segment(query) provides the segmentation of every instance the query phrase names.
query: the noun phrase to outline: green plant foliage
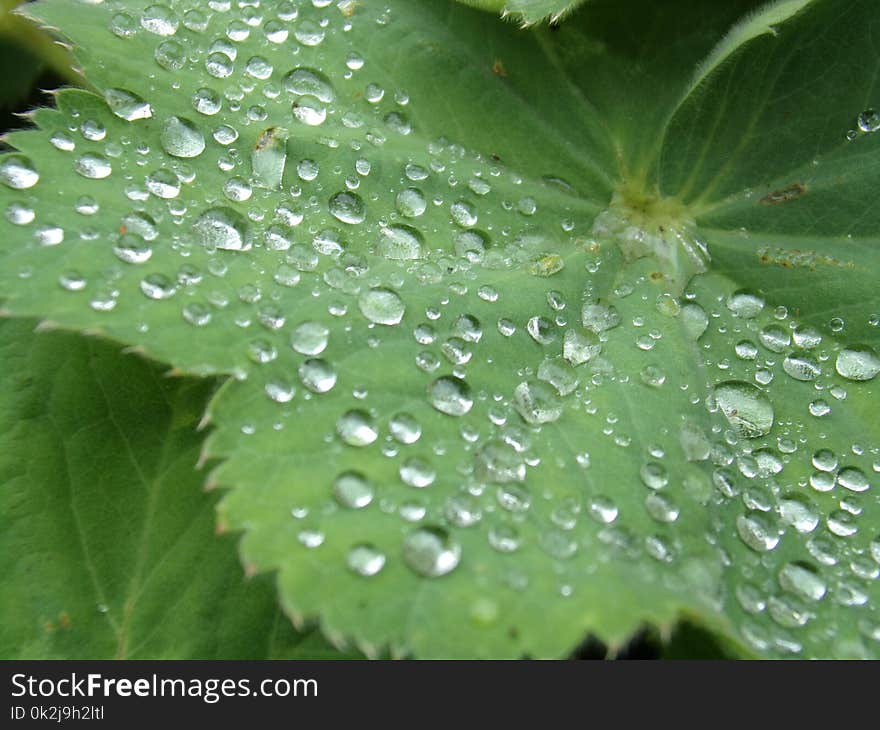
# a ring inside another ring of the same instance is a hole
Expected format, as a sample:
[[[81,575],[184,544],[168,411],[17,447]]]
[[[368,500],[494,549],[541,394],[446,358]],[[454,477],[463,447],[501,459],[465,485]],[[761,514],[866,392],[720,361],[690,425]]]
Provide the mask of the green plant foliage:
[[[524,25],[530,25],[545,20],[557,23],[586,0],[459,0],[465,4],[485,10],[498,12],[505,16],[512,15],[522,20]]]
[[[242,531],[241,554],[250,572],[277,571],[281,605],[296,623],[318,618],[326,636],[351,639],[365,651],[432,657],[562,656],[592,632],[614,648],[646,621],[667,631],[682,614],[748,655],[878,657],[878,389],[880,317],[875,296],[880,208],[874,204],[880,157],[875,4],[867,0],[791,0],[756,9],[753,2],[589,2],[562,26],[525,31],[442,0],[236,3],[42,0],[32,13],[67,37],[98,95],[62,91],[56,109],[36,112],[37,130],[10,135],[16,151],[0,160],[3,258],[0,281],[7,312],[114,337],[189,375],[232,375],[211,402],[205,457],[220,461],[208,483],[230,489],[218,506],[220,528]]]
[[[22,4],[23,0],[0,0],[0,76],[0,110],[14,110],[20,102],[26,100],[41,73],[51,70],[75,85],[79,80],[71,68],[71,60],[65,49],[55,43],[53,39],[28,20],[12,11]]]
[[[211,381],[163,377],[162,369],[134,355],[122,355],[114,345],[60,333],[34,334],[32,320],[0,323],[0,360],[5,375],[0,388],[0,464],[2,529],[0,533],[0,569],[4,577],[0,611],[0,655],[7,659],[112,658],[323,658],[337,655],[314,633],[296,634],[277,606],[269,576],[244,581],[231,538],[216,538],[213,527],[213,498],[200,491],[200,476],[194,469],[201,441],[195,427],[214,386]]]

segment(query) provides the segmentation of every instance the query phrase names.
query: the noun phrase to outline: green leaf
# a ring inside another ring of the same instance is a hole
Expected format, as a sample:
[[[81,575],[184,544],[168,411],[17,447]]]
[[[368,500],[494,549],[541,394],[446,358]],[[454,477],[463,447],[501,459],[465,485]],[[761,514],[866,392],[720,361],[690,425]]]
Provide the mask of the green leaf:
[[[466,4],[484,10],[499,12],[504,16],[513,15],[521,19],[526,26],[546,20],[554,23],[560,21],[586,0],[458,0]]]
[[[0,161],[7,217],[0,285],[10,314],[33,315],[129,343],[189,374],[233,374],[211,403],[206,455],[222,461],[209,483],[231,490],[218,507],[221,528],[242,530],[241,554],[251,570],[277,570],[282,607],[297,622],[317,617],[329,637],[349,637],[368,653],[499,657],[564,655],[589,631],[615,647],[646,621],[667,630],[681,615],[724,636],[724,646],[763,656],[877,656],[878,546],[877,313],[874,296],[880,210],[873,202],[880,150],[869,110],[878,98],[876,59],[868,50],[878,22],[871,2],[704,3],[588,2],[567,24],[525,32],[445,2],[287,3],[262,8],[133,1],[84,6],[46,0],[34,12],[69,38],[100,97],[72,90],[58,95],[58,110],[36,113],[39,130],[10,136],[18,152]]]
[[[134,355],[120,355],[114,345],[60,333],[34,335],[32,320],[0,323],[0,359],[5,374],[0,392],[0,479],[3,483],[0,538],[4,584],[0,606],[0,654],[5,658],[51,659],[142,658],[325,658],[336,654],[313,633],[297,634],[278,610],[269,576],[244,580],[231,539],[213,535],[213,498],[199,492],[200,477],[194,469],[201,441],[195,427],[213,382],[164,378],[160,368]]]

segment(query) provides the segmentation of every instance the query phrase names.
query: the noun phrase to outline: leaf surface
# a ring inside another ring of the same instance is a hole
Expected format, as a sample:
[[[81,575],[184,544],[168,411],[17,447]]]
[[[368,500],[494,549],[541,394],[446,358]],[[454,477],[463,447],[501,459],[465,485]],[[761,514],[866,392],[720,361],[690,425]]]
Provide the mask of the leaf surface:
[[[277,570],[283,607],[297,623],[318,616],[327,635],[351,637],[371,655],[385,650],[420,656],[560,656],[591,631],[614,646],[645,621],[667,627],[683,613],[757,655],[864,656],[876,655],[877,527],[877,312],[871,284],[877,274],[878,207],[871,204],[880,152],[872,126],[877,58],[867,53],[877,21],[870,2],[752,3],[634,2],[624,23],[618,3],[592,1],[558,29],[523,32],[447,2],[275,3],[244,7],[129,2],[82,6],[47,0],[34,11],[72,40],[90,81],[107,99],[70,90],[35,118],[41,130],[11,136],[19,155],[5,158],[10,225],[2,283],[10,313],[42,316],[128,342],[188,373],[233,375],[211,404],[207,455],[224,460],[210,481],[231,489],[218,508],[221,527],[243,530],[242,555],[255,570]]]
[[[89,659],[328,658],[338,655],[313,632],[297,634],[278,608],[269,575],[245,581],[230,537],[218,538],[213,529],[214,498],[200,492],[201,477],[194,469],[201,439],[195,429],[213,382],[164,377],[162,369],[134,355],[120,355],[115,345],[61,333],[34,334],[31,319],[1,323],[0,358],[5,375],[0,393],[0,480],[2,484],[2,598],[0,604],[0,655],[7,659]]]

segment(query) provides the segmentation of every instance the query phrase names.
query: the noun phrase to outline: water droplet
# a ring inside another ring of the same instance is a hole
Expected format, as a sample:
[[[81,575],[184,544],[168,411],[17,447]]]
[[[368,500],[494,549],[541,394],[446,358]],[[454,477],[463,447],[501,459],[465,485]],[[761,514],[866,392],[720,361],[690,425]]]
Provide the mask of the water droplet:
[[[514,407],[526,422],[532,424],[540,424],[554,422],[562,415],[562,404],[553,388],[545,383],[534,380],[522,382],[514,391]]]
[[[780,571],[778,576],[780,585],[783,589],[792,593],[805,600],[814,601],[819,601],[825,596],[827,588],[825,582],[818,574],[815,568],[807,563],[793,562],[785,565]]]
[[[115,88],[109,88],[104,93],[104,98],[114,115],[129,122],[150,118],[153,114],[151,105],[139,96],[127,90]]]
[[[531,337],[539,344],[547,346],[552,343],[556,338],[556,332],[554,324],[546,318],[541,316],[534,316],[529,319],[526,325],[526,329]]]
[[[394,260],[410,260],[422,257],[422,236],[416,229],[409,226],[398,225],[394,226],[382,227],[380,240],[378,249],[380,254],[387,259]]]
[[[140,283],[140,288],[144,295],[153,300],[161,300],[170,298],[176,291],[176,287],[172,281],[165,275],[158,273],[154,273],[146,276]]]
[[[160,198],[169,200],[175,198],[179,195],[181,188],[180,180],[174,172],[165,168],[161,168],[148,175],[145,181],[147,189],[154,195]]]
[[[853,345],[845,348],[838,353],[835,365],[838,374],[849,380],[858,381],[867,381],[873,379],[880,371],[880,358],[871,347],[864,345]]]
[[[396,200],[396,206],[399,213],[404,217],[413,218],[421,216],[425,211],[427,207],[427,202],[421,191],[415,188],[405,188],[398,193]]]
[[[871,108],[862,112],[858,115],[857,122],[859,129],[865,133],[872,133],[880,130],[880,114]]]
[[[567,329],[564,336],[563,347],[563,357],[573,366],[577,366],[589,361],[598,355],[601,351],[602,346],[596,334],[590,331],[583,332],[579,332],[573,329]]]
[[[103,179],[109,177],[112,173],[112,166],[110,160],[100,154],[87,153],[77,159],[74,168],[78,174],[85,178],[94,179]]]
[[[738,290],[731,295],[727,301],[727,306],[729,310],[737,316],[743,318],[754,318],[762,311],[765,305],[764,299],[757,294],[749,290]]]
[[[583,326],[589,330],[597,334],[616,327],[620,324],[620,316],[617,310],[613,305],[609,306],[598,304],[588,304],[584,305],[582,312],[582,318]]]
[[[293,349],[301,354],[313,356],[319,355],[327,346],[329,339],[329,329],[321,323],[313,321],[306,321],[297,326],[292,332],[290,341]]]
[[[762,391],[755,386],[744,382],[731,381],[717,385],[714,391],[714,397],[717,404],[723,414],[740,435],[746,438],[754,438],[768,434],[774,422],[774,413],[772,405]]]
[[[362,447],[372,444],[378,438],[378,431],[374,419],[365,410],[355,409],[345,413],[337,420],[336,429],[339,436],[346,443],[353,446]]]
[[[157,35],[164,36],[174,35],[177,31],[180,22],[178,18],[171,9],[164,5],[158,4],[154,4],[145,8],[141,16],[140,21],[141,26],[146,30]]]
[[[351,548],[347,555],[346,560],[348,567],[357,574],[366,577],[372,577],[379,573],[385,565],[386,559],[385,555],[374,546],[368,543],[361,543]]]
[[[150,259],[153,252],[151,247],[142,237],[135,233],[128,232],[122,235],[114,245],[113,250],[116,256],[121,260],[127,263],[134,264],[140,264],[144,263]]]
[[[341,473],[333,482],[333,494],[340,505],[350,509],[361,509],[367,507],[373,500],[375,492],[372,485],[362,473],[353,471]]]
[[[445,529],[438,527],[423,527],[409,533],[403,541],[403,558],[408,567],[418,574],[427,577],[438,577],[448,574],[458,566],[461,558],[461,547],[450,535]]]
[[[452,218],[455,223],[463,228],[469,228],[476,225],[478,218],[475,208],[469,203],[460,199],[450,206],[450,211]]]
[[[391,418],[389,425],[389,429],[393,437],[399,442],[403,444],[412,444],[418,441],[421,435],[421,426],[413,415],[406,413],[398,413]]]
[[[736,525],[739,536],[746,545],[757,552],[764,552],[773,550],[779,542],[780,537],[778,529],[770,517],[762,513],[753,511],[737,517]]]
[[[780,500],[780,513],[783,521],[795,528],[798,532],[807,533],[812,532],[819,524],[819,515],[814,506],[804,497],[798,494],[789,494]]]
[[[154,58],[159,66],[170,71],[176,71],[182,69],[186,63],[186,51],[184,46],[180,43],[174,40],[167,40],[160,43],[156,48],[154,52]]]
[[[759,339],[764,346],[771,351],[777,353],[783,352],[789,345],[791,341],[791,337],[790,333],[779,325],[768,325],[759,333]]]
[[[837,483],[844,488],[854,492],[862,492],[866,491],[870,488],[870,484],[865,473],[856,467],[845,467],[838,472],[837,477]]]
[[[305,547],[311,549],[319,547],[324,543],[325,537],[322,532],[315,530],[303,530],[298,533],[298,541]]]
[[[247,251],[251,245],[247,223],[241,215],[231,208],[220,207],[210,209],[200,216],[193,225],[193,229],[203,246],[209,249],[218,249],[236,251]]]
[[[692,339],[697,340],[704,333],[708,326],[708,316],[705,311],[700,305],[693,303],[686,303],[681,310],[680,317],[685,330]]]
[[[195,123],[184,118],[173,116],[166,120],[161,130],[160,139],[161,144],[166,153],[172,156],[180,158],[196,158],[204,151],[206,144],[205,137]]]
[[[429,486],[436,480],[436,471],[431,464],[424,460],[419,458],[409,458],[400,466],[399,473],[402,481],[409,486],[416,488],[424,488]]]
[[[0,180],[7,186],[13,189],[27,189],[36,185],[40,177],[30,160],[22,155],[9,155],[4,157],[0,163]]]
[[[329,201],[329,211],[338,221],[351,225],[355,225],[361,223],[365,220],[366,213],[366,209],[362,199],[357,194],[349,192],[339,192],[332,196]]]
[[[327,110],[318,99],[310,96],[302,96],[292,104],[292,112],[295,119],[300,122],[308,126],[317,126],[322,124],[326,120]]]
[[[443,376],[433,381],[429,386],[428,391],[429,400],[435,409],[445,414],[453,416],[462,416],[469,412],[474,404],[469,385],[463,379],[452,376]]]
[[[323,359],[316,358],[304,361],[299,367],[298,372],[300,378],[304,386],[313,392],[318,393],[325,393],[331,390],[335,386],[337,378],[337,374],[332,365]]]
[[[668,484],[669,480],[668,473],[665,467],[661,464],[657,462],[646,462],[640,469],[640,477],[644,485],[653,490],[661,490]]]
[[[294,69],[285,76],[282,82],[284,89],[290,93],[299,96],[311,96],[326,104],[334,101],[335,93],[333,87],[329,79],[323,74],[316,70],[303,67],[299,67]]]
[[[783,368],[788,375],[797,380],[802,381],[811,381],[816,379],[821,373],[821,368],[813,357],[802,351],[792,353],[786,356],[783,361]]]
[[[402,320],[405,311],[405,305],[397,293],[390,289],[379,287],[362,292],[358,300],[358,305],[361,312],[371,323],[389,326],[396,325]]]

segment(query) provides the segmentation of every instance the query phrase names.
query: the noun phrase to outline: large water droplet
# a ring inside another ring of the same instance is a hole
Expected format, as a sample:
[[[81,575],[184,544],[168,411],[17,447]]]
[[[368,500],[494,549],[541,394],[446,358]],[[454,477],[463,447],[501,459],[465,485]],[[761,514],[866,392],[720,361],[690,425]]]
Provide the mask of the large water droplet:
[[[786,356],[783,361],[783,368],[788,375],[793,378],[800,381],[811,381],[816,379],[821,373],[821,368],[813,357],[802,351],[792,353]]]
[[[562,413],[562,405],[554,388],[543,382],[534,380],[521,383],[514,391],[514,406],[525,421],[531,424],[541,424],[557,421]]]
[[[302,382],[310,391],[317,393],[326,393],[334,387],[337,379],[337,375],[335,370],[332,365],[323,359],[316,358],[304,361],[300,366],[298,370],[299,375]]]
[[[104,91],[104,97],[113,114],[127,121],[133,121],[150,118],[153,113],[151,105],[138,95],[123,89],[111,88]]]
[[[357,574],[366,577],[371,577],[379,573],[385,565],[386,559],[385,555],[374,546],[368,543],[361,543],[351,548],[347,555],[346,560],[348,567]]]
[[[204,150],[206,146],[205,137],[195,123],[183,118],[172,116],[166,120],[161,130],[160,139],[161,144],[166,153],[172,156],[180,158],[191,158],[198,157]]]
[[[39,180],[39,175],[29,159],[21,155],[10,155],[3,158],[0,164],[0,180],[7,186],[14,189],[27,189],[33,187]]]
[[[416,229],[409,226],[396,225],[382,228],[379,246],[379,253],[385,258],[393,260],[410,260],[420,258],[422,254],[422,244],[421,235]]]
[[[329,339],[329,329],[324,325],[319,322],[311,321],[306,321],[297,326],[293,331],[291,335],[291,345],[295,351],[305,355],[315,356],[320,354],[327,346]]]
[[[250,248],[249,230],[245,219],[233,209],[224,207],[210,209],[201,215],[193,225],[193,230],[202,245],[209,249],[219,249],[237,251],[244,251]]]
[[[786,564],[781,570],[778,577],[780,585],[783,589],[792,593],[805,600],[814,601],[819,601],[825,596],[827,588],[825,582],[811,565],[804,563],[795,562]]]
[[[349,445],[361,447],[372,444],[378,438],[378,432],[375,421],[371,415],[362,409],[353,409],[342,415],[337,421],[336,430],[341,439]]]
[[[74,167],[77,173],[86,178],[93,179],[103,179],[109,177],[112,173],[112,166],[110,160],[100,154],[88,153],[79,157],[76,161]]]
[[[455,542],[445,529],[438,527],[422,527],[408,534],[403,543],[403,558],[408,567],[418,574],[427,577],[438,577],[448,574],[458,566],[461,558],[461,546]]]
[[[731,425],[745,438],[755,438],[767,434],[771,430],[774,419],[774,413],[772,405],[769,400],[760,389],[748,383],[736,381],[732,381],[719,384],[715,389],[714,394],[716,403]]]
[[[326,104],[334,101],[335,95],[331,82],[325,75],[314,69],[299,67],[288,73],[282,81],[283,86],[286,91],[299,96],[311,96]]]
[[[389,326],[396,325],[402,320],[405,311],[405,305],[397,293],[390,289],[379,287],[362,292],[358,300],[358,305],[361,312],[371,323]]]
[[[350,509],[361,509],[367,506],[374,500],[374,490],[372,485],[362,473],[353,471],[341,473],[333,482],[333,492],[336,499],[341,505]]]
[[[880,358],[871,347],[864,345],[852,345],[841,350],[837,357],[835,365],[837,372],[843,377],[855,381],[867,381],[873,379],[880,371]]]
[[[470,387],[465,380],[452,376],[443,376],[433,381],[429,386],[428,391],[429,400],[435,409],[445,414],[453,416],[462,416],[469,412],[473,405],[473,399],[471,395]]]
[[[764,299],[756,293],[749,290],[738,290],[731,295],[727,301],[727,306],[729,310],[739,317],[744,318],[754,318],[761,312],[765,305]]]
[[[336,219],[344,223],[351,225],[362,223],[365,219],[366,213],[366,209],[362,199],[357,194],[349,192],[339,192],[332,196],[329,201],[329,211]]]
[[[738,516],[736,522],[737,531],[745,544],[757,552],[764,552],[772,550],[778,545],[780,537],[778,529],[770,517],[760,512],[754,511],[747,514]]]

